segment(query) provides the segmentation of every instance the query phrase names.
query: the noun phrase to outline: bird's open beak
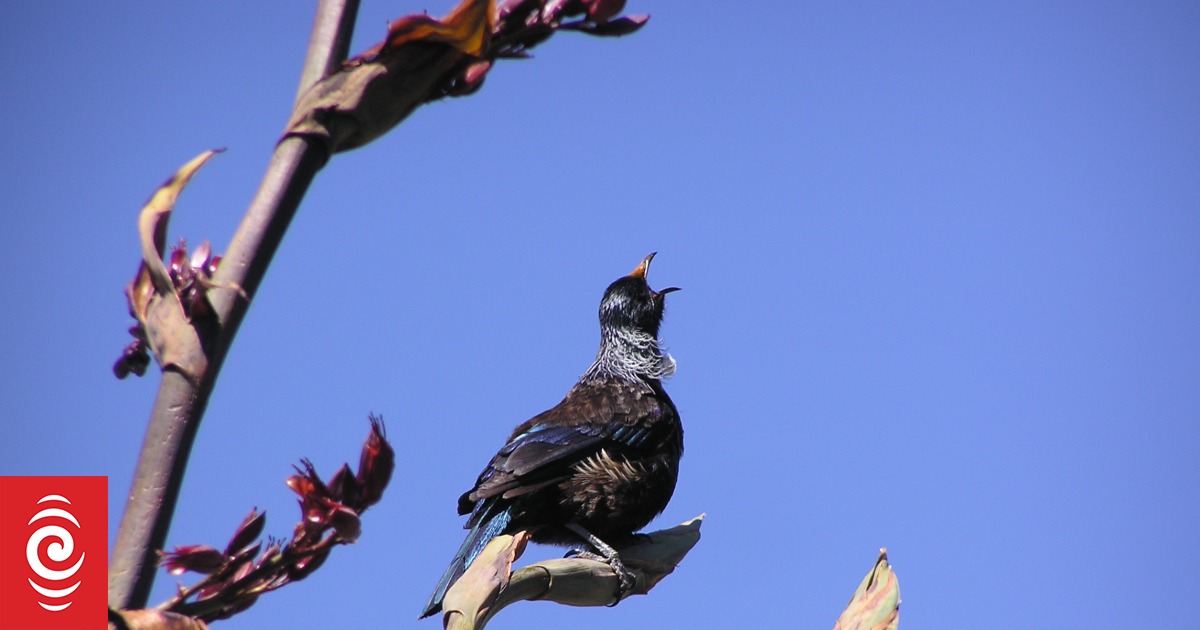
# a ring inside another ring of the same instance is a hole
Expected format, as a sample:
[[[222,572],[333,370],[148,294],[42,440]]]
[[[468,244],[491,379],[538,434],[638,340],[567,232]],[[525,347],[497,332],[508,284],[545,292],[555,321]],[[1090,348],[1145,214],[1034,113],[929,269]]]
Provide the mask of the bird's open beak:
[[[645,280],[647,275],[648,269],[651,262],[656,255],[656,252],[650,252],[628,276],[639,278]],[[654,292],[660,296],[668,293],[681,290],[679,287],[670,287]]]
[[[652,252],[647,255],[629,275],[638,278],[646,279],[647,274],[650,263],[656,255],[656,252]]]

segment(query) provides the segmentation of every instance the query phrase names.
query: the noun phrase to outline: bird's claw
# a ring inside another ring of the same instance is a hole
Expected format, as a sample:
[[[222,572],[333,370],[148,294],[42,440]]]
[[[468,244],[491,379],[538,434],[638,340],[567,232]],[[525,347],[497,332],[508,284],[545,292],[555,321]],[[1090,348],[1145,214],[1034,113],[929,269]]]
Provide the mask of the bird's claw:
[[[633,589],[636,584],[636,575],[629,569],[624,564],[617,555],[614,555],[606,561],[616,574],[618,578],[618,589],[615,595],[613,602],[608,605],[610,607],[614,606],[627,596]]]
[[[618,555],[607,556],[583,549],[573,548],[568,551],[564,557],[591,560],[604,563],[610,566],[618,578],[618,588],[614,596],[614,600],[607,606],[611,607],[616,605],[632,591],[636,584],[636,574],[625,566]]]

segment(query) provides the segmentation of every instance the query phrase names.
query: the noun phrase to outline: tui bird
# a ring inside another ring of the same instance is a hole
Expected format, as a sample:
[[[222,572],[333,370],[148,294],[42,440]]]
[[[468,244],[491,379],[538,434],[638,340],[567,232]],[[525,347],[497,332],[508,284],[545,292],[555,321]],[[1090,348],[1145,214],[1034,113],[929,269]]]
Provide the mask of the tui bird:
[[[620,578],[621,596],[633,586],[633,577],[609,543],[627,542],[665,508],[675,489],[684,435],[677,410],[660,383],[675,372],[675,360],[662,349],[659,339],[665,295],[678,287],[652,291],[646,280],[647,270],[656,253],[651,253],[628,275],[613,282],[604,293],[599,310],[601,341],[595,360],[559,404],[517,426],[505,444],[483,470],[473,488],[459,497],[458,514],[469,514],[466,537],[421,613],[422,619],[439,611],[448,588],[457,581],[489,541],[499,535],[528,530],[535,542],[565,545],[586,541],[596,553],[577,553],[609,562]]]

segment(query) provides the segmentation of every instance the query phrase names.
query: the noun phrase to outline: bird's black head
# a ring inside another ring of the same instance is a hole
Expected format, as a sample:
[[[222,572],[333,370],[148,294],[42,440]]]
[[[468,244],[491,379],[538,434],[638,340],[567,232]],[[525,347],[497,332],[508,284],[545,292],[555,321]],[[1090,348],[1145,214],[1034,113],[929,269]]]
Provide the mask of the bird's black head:
[[[674,286],[657,291],[651,289],[646,279],[648,268],[656,253],[652,252],[628,275],[616,280],[606,289],[600,305],[599,316],[602,329],[634,331],[645,334],[657,339],[664,312],[666,294],[680,289]]]

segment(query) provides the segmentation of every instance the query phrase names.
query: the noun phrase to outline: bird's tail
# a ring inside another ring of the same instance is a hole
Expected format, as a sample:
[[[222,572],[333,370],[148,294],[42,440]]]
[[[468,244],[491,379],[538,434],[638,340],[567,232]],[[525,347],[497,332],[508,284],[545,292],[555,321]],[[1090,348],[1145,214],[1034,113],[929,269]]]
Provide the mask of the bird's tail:
[[[441,610],[443,599],[448,590],[462,575],[487,544],[506,529],[512,517],[511,507],[499,509],[495,502],[485,508],[468,534],[438,583],[433,593],[421,613],[420,618],[425,618]]]

